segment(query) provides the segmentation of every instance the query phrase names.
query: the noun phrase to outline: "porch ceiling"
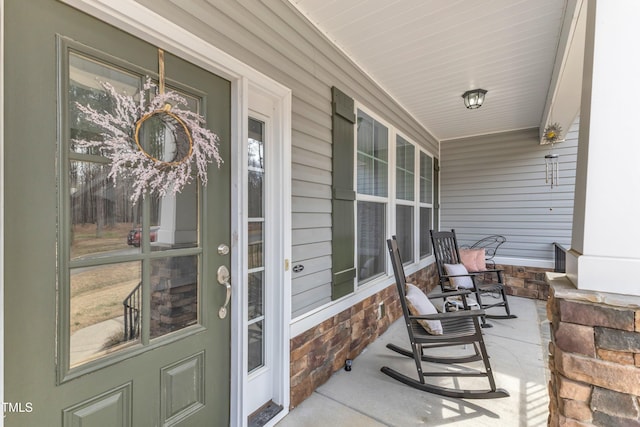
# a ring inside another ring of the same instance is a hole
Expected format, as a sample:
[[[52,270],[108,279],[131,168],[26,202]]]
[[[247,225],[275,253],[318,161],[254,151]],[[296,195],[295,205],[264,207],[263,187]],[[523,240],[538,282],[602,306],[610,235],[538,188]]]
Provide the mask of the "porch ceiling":
[[[550,90],[567,1],[561,0],[288,0],[296,7],[438,139],[443,140],[540,126],[544,122],[545,106]],[[466,110],[461,99],[462,93],[471,88],[488,89],[484,106],[477,110]]]

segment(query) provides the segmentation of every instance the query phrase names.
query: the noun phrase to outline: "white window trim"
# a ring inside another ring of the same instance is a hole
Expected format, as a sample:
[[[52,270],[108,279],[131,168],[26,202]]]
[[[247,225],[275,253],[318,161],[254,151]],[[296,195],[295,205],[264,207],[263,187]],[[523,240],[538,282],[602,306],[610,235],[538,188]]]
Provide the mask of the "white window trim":
[[[419,175],[419,162],[416,160],[419,159],[420,149],[418,145],[399,131],[394,129],[393,145],[394,159],[393,166],[394,198],[393,196],[394,206],[393,213],[394,217],[393,228],[393,235],[397,235],[397,220],[395,207],[399,205],[413,207],[413,235],[417,235],[419,222],[419,208],[417,202],[419,198],[419,179],[417,179]],[[397,140],[400,137],[414,148],[413,182],[414,181],[413,193],[413,200],[397,199],[397,182],[396,178],[397,174]],[[412,259],[410,262],[405,264],[405,267],[409,265],[418,264],[420,260],[419,251],[419,244],[420,240],[413,238]]]
[[[434,183],[434,172],[433,168],[435,160],[435,157],[426,150],[418,147],[416,158],[416,179],[417,191],[416,200],[418,217],[416,219],[416,230],[419,230],[420,220],[419,216],[420,212],[420,208],[431,208],[431,221],[430,228],[434,228],[435,224],[433,224],[434,220],[434,198],[436,193]],[[431,184],[432,188],[431,199],[431,203],[421,202],[420,199],[420,183],[420,161],[422,153],[431,158]],[[416,242],[416,252],[418,260],[433,258],[433,249],[429,255],[428,255],[421,259],[420,250],[420,242]]]
[[[379,203],[385,205],[385,235],[390,236],[391,230],[395,230],[395,211],[393,201],[395,197],[395,171],[393,170],[395,163],[395,134],[394,129],[391,125],[369,110],[355,103],[355,112],[357,118],[359,110],[366,114],[374,120],[387,128],[387,148],[388,152],[387,161],[387,196],[385,197],[358,193],[358,171],[357,167],[358,151],[358,133],[357,128],[354,134],[354,168],[353,172],[354,176],[354,189],[356,196],[354,214],[354,226],[355,236],[359,235],[358,228],[357,206],[359,201]],[[389,260],[385,259],[385,264],[384,272],[380,275],[374,277],[360,284],[358,281],[358,273],[354,281],[354,293],[383,281],[390,277],[391,265]],[[357,236],[354,241],[354,257],[356,268],[359,272],[358,256]]]

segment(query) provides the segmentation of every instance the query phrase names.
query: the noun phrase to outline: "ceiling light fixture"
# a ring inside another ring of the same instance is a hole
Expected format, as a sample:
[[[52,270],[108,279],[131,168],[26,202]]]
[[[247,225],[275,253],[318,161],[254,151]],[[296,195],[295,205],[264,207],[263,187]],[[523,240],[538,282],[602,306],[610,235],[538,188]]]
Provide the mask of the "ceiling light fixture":
[[[487,90],[481,89],[474,89],[465,92],[462,96],[464,100],[465,105],[467,109],[476,109],[481,107],[484,101],[485,95],[487,92]]]

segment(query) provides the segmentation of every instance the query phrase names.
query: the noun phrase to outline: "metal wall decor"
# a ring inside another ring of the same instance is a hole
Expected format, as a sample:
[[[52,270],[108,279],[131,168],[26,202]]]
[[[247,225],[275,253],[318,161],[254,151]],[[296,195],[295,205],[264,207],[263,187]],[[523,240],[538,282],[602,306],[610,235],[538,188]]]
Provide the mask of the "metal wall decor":
[[[545,183],[550,185],[551,189],[558,185],[559,181],[559,168],[558,155],[554,153],[549,154],[545,155],[545,168],[546,166],[545,175]]]
[[[562,131],[561,126],[556,122],[551,123],[545,128],[542,139],[542,144],[553,144],[563,142],[560,138]]]
[[[544,157],[545,161],[545,183],[550,185],[551,190],[559,185],[559,155],[553,152],[554,146],[555,143],[564,142],[560,138],[562,130],[561,126],[557,123],[550,123],[545,129],[543,135],[543,143],[550,144],[551,146],[549,153]]]

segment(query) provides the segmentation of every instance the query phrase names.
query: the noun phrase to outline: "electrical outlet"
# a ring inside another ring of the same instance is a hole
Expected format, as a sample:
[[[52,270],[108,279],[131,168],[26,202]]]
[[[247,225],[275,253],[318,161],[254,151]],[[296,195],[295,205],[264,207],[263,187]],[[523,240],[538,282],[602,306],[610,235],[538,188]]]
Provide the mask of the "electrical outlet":
[[[377,314],[377,318],[378,320],[382,319],[385,315],[385,307],[384,302],[380,302],[378,306]]]

